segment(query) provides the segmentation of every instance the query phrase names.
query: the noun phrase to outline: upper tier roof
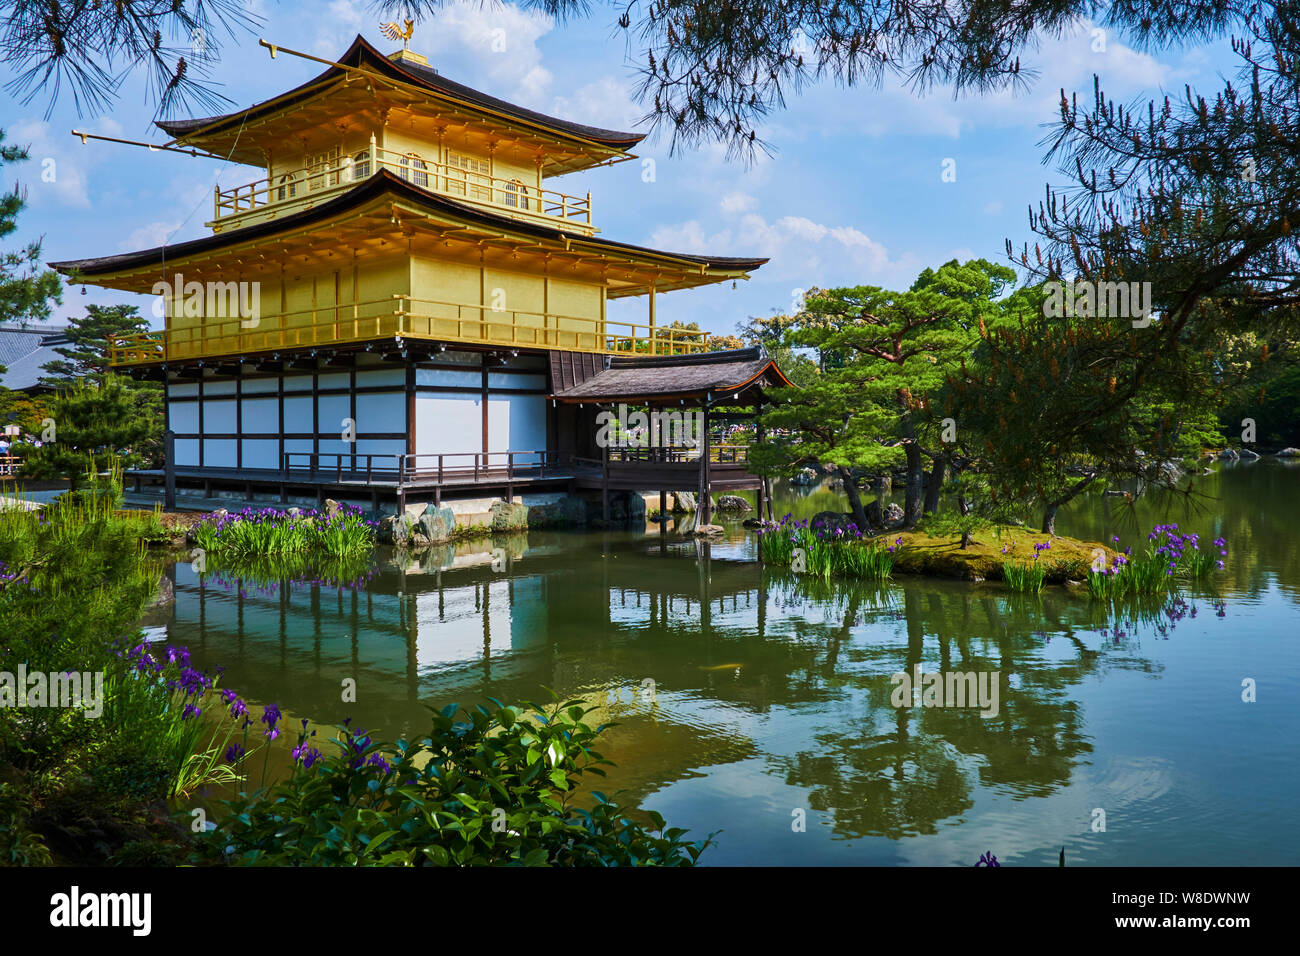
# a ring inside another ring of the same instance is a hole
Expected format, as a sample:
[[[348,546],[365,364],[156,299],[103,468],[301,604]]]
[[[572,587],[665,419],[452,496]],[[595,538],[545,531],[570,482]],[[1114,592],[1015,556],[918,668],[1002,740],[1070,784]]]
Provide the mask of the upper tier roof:
[[[352,188],[316,206],[276,220],[269,220],[236,230],[160,247],[106,256],[49,263],[51,267],[65,274],[74,273],[90,278],[128,270],[159,267],[198,254],[211,252],[302,228],[359,208],[379,198],[407,200],[432,212],[447,213],[468,224],[490,228],[494,231],[576,243],[598,251],[631,256],[664,257],[727,272],[748,272],[766,263],[768,258],[713,256],[663,251],[603,238],[578,236],[545,224],[518,221],[416,186],[384,169]]]
[[[415,85],[434,94],[450,97],[493,114],[500,114],[513,121],[558,135],[621,151],[634,147],[646,134],[602,129],[554,117],[521,107],[446,78],[432,68],[406,60],[397,62],[382,54],[358,34],[349,48],[336,62],[344,66],[366,69],[395,81]],[[317,92],[320,84],[333,78],[344,76],[347,71],[331,66],[318,76],[286,93],[243,110],[213,117],[157,121],[156,125],[179,141],[219,132],[231,124],[243,123],[256,117],[282,109]]]

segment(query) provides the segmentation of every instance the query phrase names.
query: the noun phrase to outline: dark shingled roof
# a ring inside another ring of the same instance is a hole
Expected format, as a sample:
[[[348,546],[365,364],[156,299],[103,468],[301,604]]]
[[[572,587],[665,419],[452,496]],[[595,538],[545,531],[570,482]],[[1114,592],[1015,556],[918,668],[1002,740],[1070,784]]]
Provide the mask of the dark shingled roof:
[[[609,357],[607,367],[573,386],[556,391],[553,398],[568,402],[600,402],[650,400],[669,397],[703,397],[710,393],[729,393],[753,384],[787,388],[791,383],[762,347],[685,355]]]
[[[181,243],[111,256],[49,263],[54,268],[64,273],[76,270],[87,277],[162,263],[164,250],[170,261],[298,228],[355,208],[386,192],[393,193],[397,199],[408,199],[434,210],[450,213],[468,222],[549,239],[567,238],[610,250],[670,257],[721,269],[748,271],[767,263],[767,258],[722,257],[666,252],[601,238],[590,238],[538,223],[517,220],[457,201],[408,182],[387,169],[382,169],[354,188],[343,191],[335,198],[299,213]]]
[[[358,34],[350,47],[336,62],[346,66],[370,69],[396,80],[414,84],[555,132],[579,138],[617,149],[628,149],[642,140],[646,134],[601,129],[553,117],[512,104],[441,76],[435,69],[408,61],[394,61],[385,56]],[[290,105],[295,99],[310,95],[309,88],[345,72],[330,66],[326,71],[284,95],[272,106],[258,104],[245,110],[213,117],[157,121],[156,125],[178,140],[207,126],[214,132],[223,124],[233,123]]]
[[[54,350],[55,346],[68,344],[65,328],[0,326],[0,364],[5,370],[0,376],[0,386],[13,390],[28,390],[38,387],[40,377],[45,374],[43,366],[47,363],[64,358]]]

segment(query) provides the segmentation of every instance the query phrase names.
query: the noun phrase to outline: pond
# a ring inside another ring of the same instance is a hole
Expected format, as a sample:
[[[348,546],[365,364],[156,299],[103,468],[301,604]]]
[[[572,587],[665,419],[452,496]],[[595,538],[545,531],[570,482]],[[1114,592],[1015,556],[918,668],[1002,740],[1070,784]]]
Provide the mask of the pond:
[[[1265,460],[1220,467],[1197,488],[1208,496],[1197,510],[1177,502],[1090,496],[1057,519],[1060,534],[1141,547],[1154,523],[1173,523],[1228,542],[1226,565],[1209,590],[1187,591],[1179,602],[1141,603],[1114,615],[1078,589],[1050,588],[1039,597],[1009,594],[1001,585],[900,577],[883,587],[813,581],[758,564],[754,536],[734,522],[722,539],[704,543],[660,531],[541,533],[433,551],[423,565],[403,567],[383,551],[370,578],[350,586],[199,574],[184,562],[174,568],[175,602],[146,620],[152,637],[190,646],[198,667],[224,666],[223,686],[329,726],[346,718],[383,737],[424,733],[426,706],[546,697],[545,688],[584,698],[617,724],[601,749],[618,764],[602,787],[701,836],[721,829],[704,864],[972,865],[989,850],[1005,865],[1055,865],[1064,846],[1068,865],[1296,865],[1300,854],[1294,799],[1300,775],[1295,755],[1299,698],[1300,466]],[[995,706],[924,706],[919,696],[898,706],[892,674],[981,673],[999,689]],[[844,504],[831,492],[785,488],[777,505],[800,516]],[[342,702],[345,679],[356,680],[356,703]]]

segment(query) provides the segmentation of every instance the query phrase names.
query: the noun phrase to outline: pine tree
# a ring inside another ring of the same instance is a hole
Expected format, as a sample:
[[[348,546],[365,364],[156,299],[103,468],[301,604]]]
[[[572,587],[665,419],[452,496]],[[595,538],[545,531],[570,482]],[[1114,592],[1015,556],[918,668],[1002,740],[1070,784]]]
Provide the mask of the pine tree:
[[[787,471],[805,461],[826,461],[839,468],[856,515],[861,520],[852,470],[877,471],[894,467],[901,461],[906,469],[904,524],[913,528],[922,518],[924,460],[950,455],[931,440],[935,433],[934,405],[946,383],[947,375],[978,342],[980,320],[996,310],[995,300],[1015,277],[1011,270],[980,259],[961,264],[952,261],[935,270],[926,270],[905,293],[868,286],[809,291],[798,327],[789,332],[789,342],[833,356],[815,383],[804,388],[773,390],[777,406],[762,419],[766,429],[797,429],[792,439],[769,441],[770,449],[759,451],[757,461],[770,469]]]
[[[0,251],[0,323],[44,321],[51,315],[51,303],[61,302],[61,283],[57,273],[41,268],[42,245],[39,239],[20,249]],[[21,188],[16,185],[12,191],[0,195],[0,239],[12,234],[17,227],[17,217],[26,204]],[[3,145],[4,131],[0,129],[0,166],[28,159],[26,149]]]
[[[88,305],[85,316],[71,319],[65,333],[71,344],[53,349],[64,358],[46,363],[42,368],[49,374],[41,379],[41,383],[54,388],[67,387],[76,379],[88,377],[97,382],[102,380],[109,367],[109,346],[111,338],[148,332],[148,322],[140,316],[136,307],[129,305]]]
[[[79,478],[91,470],[97,473],[107,470],[116,460],[128,465],[140,460],[140,446],[149,436],[149,423],[136,412],[135,402],[131,392],[119,377],[109,374],[99,383],[79,380],[59,393],[50,403],[55,429],[54,440],[37,447],[23,448],[18,452],[24,456],[24,473],[36,477],[67,477],[75,491]]]

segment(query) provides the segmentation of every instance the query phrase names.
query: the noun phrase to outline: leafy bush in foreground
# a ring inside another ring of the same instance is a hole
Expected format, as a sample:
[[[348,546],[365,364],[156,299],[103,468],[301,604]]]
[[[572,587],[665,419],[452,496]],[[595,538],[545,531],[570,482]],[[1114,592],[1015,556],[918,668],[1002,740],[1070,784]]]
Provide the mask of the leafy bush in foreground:
[[[493,709],[479,705],[457,722],[458,704],[433,713],[430,738],[381,746],[362,731],[342,727],[334,755],[322,756],[304,732],[294,753],[297,765],[291,778],[267,790],[225,801],[215,830],[200,839],[199,860],[246,865],[654,865],[691,866],[713,839],[687,843],[682,829],[667,828],[658,813],[644,813],[648,825],[636,822],[598,791],[590,811],[573,804],[578,782],[587,774],[603,775],[602,766],[611,763],[590,747],[607,725],[592,728],[582,721],[593,710],[580,701],[513,707],[492,700]]]

